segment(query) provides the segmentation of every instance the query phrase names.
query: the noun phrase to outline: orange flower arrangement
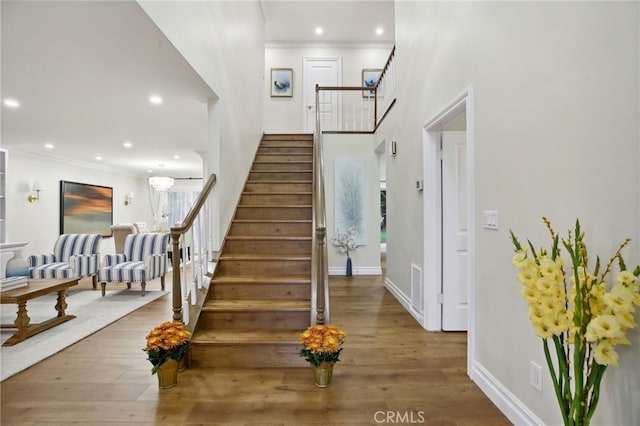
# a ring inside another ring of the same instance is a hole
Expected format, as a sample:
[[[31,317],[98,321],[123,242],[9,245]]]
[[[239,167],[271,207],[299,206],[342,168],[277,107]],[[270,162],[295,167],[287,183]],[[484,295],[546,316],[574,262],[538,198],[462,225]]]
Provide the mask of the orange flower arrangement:
[[[172,359],[179,362],[185,355],[189,347],[189,340],[191,333],[185,329],[184,323],[177,321],[172,322],[165,322],[151,330],[146,337],[147,345],[143,350],[148,354],[148,360],[153,364],[152,374],[155,374],[160,366],[167,360]]]
[[[339,361],[339,356],[342,349],[342,344],[346,334],[335,326],[331,325],[315,325],[307,328],[300,336],[300,343],[305,346],[300,352],[300,356],[304,356],[307,361],[316,366],[324,362],[335,362]]]

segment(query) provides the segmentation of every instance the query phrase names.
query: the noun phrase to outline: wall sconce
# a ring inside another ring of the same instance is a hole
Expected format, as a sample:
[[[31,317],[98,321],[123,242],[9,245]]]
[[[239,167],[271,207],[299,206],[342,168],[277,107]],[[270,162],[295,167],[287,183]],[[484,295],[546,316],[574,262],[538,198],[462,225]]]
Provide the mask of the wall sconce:
[[[396,156],[397,152],[397,145],[395,140],[393,141],[391,141],[391,156],[394,157]]]
[[[131,204],[134,198],[134,192],[130,192],[126,194],[125,197],[124,205],[127,206]]]
[[[39,194],[43,189],[41,184],[39,181],[35,181],[32,188],[32,192],[33,192],[37,193],[34,195],[32,194],[28,195],[28,201],[32,203],[39,201]]]

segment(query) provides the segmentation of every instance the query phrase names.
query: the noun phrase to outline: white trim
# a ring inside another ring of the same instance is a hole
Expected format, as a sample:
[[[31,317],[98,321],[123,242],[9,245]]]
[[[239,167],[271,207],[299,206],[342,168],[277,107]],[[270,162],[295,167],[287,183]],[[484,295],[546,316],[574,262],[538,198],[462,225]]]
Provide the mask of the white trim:
[[[416,320],[419,324],[423,324],[424,319],[422,315],[418,312],[413,309],[411,305],[411,300],[387,277],[385,277],[385,287],[398,301]]]
[[[373,49],[371,48],[387,49],[391,50],[394,46],[394,42],[327,42],[329,41],[322,42],[312,41],[308,42],[296,41],[267,41],[265,44],[265,48],[274,49],[323,48],[333,48],[356,49]]]
[[[382,270],[380,266],[371,266],[369,267],[352,267],[352,275],[382,275]],[[336,276],[340,275],[344,276],[346,271],[346,267],[328,267],[329,275],[336,275]]]
[[[441,292],[441,272],[442,257],[440,243],[440,230],[442,221],[440,205],[441,193],[439,155],[439,134],[428,132],[426,128],[423,132],[423,144],[424,184],[423,188],[424,236],[423,284],[425,288],[423,293],[424,301],[424,320],[423,327],[430,331],[442,331],[441,322],[442,307],[437,298]]]
[[[476,301],[475,234],[475,139],[473,90],[470,86],[425,124],[423,128],[423,147],[424,181],[431,184],[424,187],[424,270],[430,272],[424,276],[425,288],[424,296],[425,322],[422,326],[428,330],[441,330],[441,306],[436,299],[441,290],[441,258],[440,231],[434,231],[441,229],[440,210],[441,195],[439,165],[439,135],[448,122],[464,110],[466,115],[468,212],[468,248],[468,266],[469,270],[468,281],[469,302],[467,344],[467,372],[470,376],[475,357],[475,305]]]
[[[42,152],[35,152],[20,146],[15,146],[11,147],[3,146],[12,156],[16,155],[23,158],[48,159],[63,164],[91,169],[99,170],[133,178],[147,179],[149,173],[137,174],[130,171],[107,165],[94,163],[48,153]]]
[[[544,422],[540,419],[521,401],[513,394],[486,369],[478,361],[474,361],[470,377],[498,408],[513,424],[520,425],[544,425]]]

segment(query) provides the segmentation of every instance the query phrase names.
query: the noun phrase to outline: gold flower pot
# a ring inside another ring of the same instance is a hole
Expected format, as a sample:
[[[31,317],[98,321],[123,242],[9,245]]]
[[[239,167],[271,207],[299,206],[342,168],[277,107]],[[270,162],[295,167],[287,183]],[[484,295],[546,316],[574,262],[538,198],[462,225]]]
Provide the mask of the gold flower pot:
[[[314,382],[317,387],[324,388],[329,386],[331,382],[333,369],[335,362],[324,362],[317,366],[313,364],[314,378]]]
[[[170,359],[161,364],[157,371],[157,375],[160,389],[164,389],[169,388],[176,386],[177,382],[178,370],[178,362],[172,359]]]

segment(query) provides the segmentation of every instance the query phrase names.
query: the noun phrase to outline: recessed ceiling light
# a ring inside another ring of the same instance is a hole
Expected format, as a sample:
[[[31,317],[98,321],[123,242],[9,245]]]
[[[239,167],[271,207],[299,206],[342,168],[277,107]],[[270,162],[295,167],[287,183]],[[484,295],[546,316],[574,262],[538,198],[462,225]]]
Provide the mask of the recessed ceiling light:
[[[21,105],[20,104],[17,100],[8,98],[3,101],[4,105],[10,108],[17,108]]]
[[[376,27],[375,33],[378,35],[382,35],[384,33],[384,29],[382,27],[378,27],[377,29]]]
[[[321,27],[317,27],[315,28],[315,32],[318,36],[319,35],[323,34],[323,28]]]
[[[175,155],[172,157],[176,160],[179,160],[180,158],[180,156],[179,155]]]
[[[50,143],[46,143],[45,142],[44,147],[48,149],[53,149],[54,147],[54,145]]]
[[[102,159],[102,157],[100,156],[96,156],[95,159],[99,161],[103,160]]]
[[[123,144],[124,147],[126,148],[130,148],[132,147],[132,143],[128,141],[125,141]]]
[[[154,95],[153,95],[149,97],[149,100],[152,104],[157,105],[162,104],[163,100],[160,96]]]

